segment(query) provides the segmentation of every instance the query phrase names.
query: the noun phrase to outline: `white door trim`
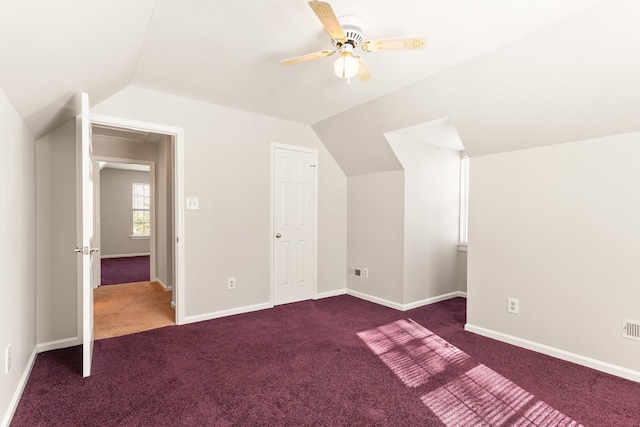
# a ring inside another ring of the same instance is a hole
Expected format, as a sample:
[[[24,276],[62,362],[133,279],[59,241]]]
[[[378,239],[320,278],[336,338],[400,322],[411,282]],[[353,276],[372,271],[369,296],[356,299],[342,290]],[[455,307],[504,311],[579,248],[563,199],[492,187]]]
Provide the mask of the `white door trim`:
[[[274,162],[276,149],[283,149],[312,154],[314,157],[314,163],[316,166],[314,169],[314,185],[313,238],[313,264],[312,268],[313,282],[313,294],[314,298],[318,295],[317,278],[317,266],[318,252],[317,248],[318,214],[318,150],[314,148],[271,142],[270,153],[270,216],[269,238],[270,256],[270,306],[274,307],[274,246],[273,242],[274,236],[274,216],[275,208],[274,204],[275,192],[275,166]]]
[[[185,270],[184,213],[185,209],[184,192],[184,130],[181,128],[153,123],[95,114],[90,114],[91,124],[164,134],[174,136],[174,146],[175,166],[174,183],[175,191],[173,204],[174,208],[174,230],[175,236],[174,243],[174,267],[175,281],[173,289],[175,297],[176,325],[185,324]]]
[[[156,234],[155,230],[156,224],[156,200],[155,161],[141,160],[136,159],[102,156],[97,155],[93,156],[94,168],[98,167],[98,177],[99,175],[99,168],[97,163],[102,161],[116,163],[145,165],[149,167],[149,176],[151,192],[150,196],[151,206],[150,216],[151,222],[151,233],[149,238],[150,254],[150,280],[153,281],[157,278],[156,263]],[[97,242],[100,248],[101,240],[100,227],[97,227],[93,234],[98,236]],[[94,196],[99,203],[101,197],[99,185],[94,191]],[[100,217],[99,211],[93,216]],[[98,181],[94,180],[94,184],[99,184],[99,177]]]

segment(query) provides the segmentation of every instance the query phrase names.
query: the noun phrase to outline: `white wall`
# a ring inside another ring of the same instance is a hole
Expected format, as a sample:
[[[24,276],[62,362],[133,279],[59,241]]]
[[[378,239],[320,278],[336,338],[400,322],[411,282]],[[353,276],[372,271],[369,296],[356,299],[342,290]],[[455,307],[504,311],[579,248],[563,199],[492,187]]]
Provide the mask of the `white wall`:
[[[122,138],[112,137],[101,135],[94,135],[92,139],[93,150],[92,153],[95,156],[101,156],[118,158],[123,159],[142,160],[156,162],[158,155],[158,144],[148,143]]]
[[[458,285],[457,287],[457,291],[465,293],[467,292],[467,250],[463,250],[458,252],[458,257],[457,264],[458,276],[457,281]]]
[[[381,303],[392,306],[401,306],[404,301],[403,291],[404,275],[404,194],[405,179],[404,171],[392,171],[349,177],[348,182],[348,247],[347,262],[349,267],[369,268],[369,278],[348,276],[347,281],[348,289]]]
[[[37,263],[37,344],[52,344],[56,347],[78,344],[78,311],[77,256],[74,252],[77,243],[76,204],[76,126],[74,118],[36,142],[37,166],[37,230],[38,242],[36,255]]]
[[[389,143],[405,169],[404,182],[404,304],[409,304],[458,291],[458,252],[457,247],[459,230],[460,176],[460,151],[416,141],[396,140]]]
[[[102,256],[150,254],[150,239],[134,239],[130,237],[132,233],[132,184],[137,183],[150,183],[150,172],[136,171],[109,168],[105,168],[100,171],[100,250]]]
[[[173,181],[173,170],[172,172],[173,159],[171,147],[167,136],[158,143],[157,153],[156,184],[156,238],[155,242],[157,247],[156,252],[156,280],[161,281],[166,287],[172,287],[174,282],[173,273],[173,262],[174,258],[173,251],[173,209],[174,191],[172,183]],[[175,295],[173,295],[174,301],[175,304]]]
[[[640,381],[640,342],[621,338],[621,321],[623,317],[640,320],[640,266],[638,255],[640,244],[640,167],[640,132],[636,132],[565,144],[471,158],[470,177],[470,227],[468,261],[468,325],[543,345],[579,356],[635,371],[635,379]],[[507,297],[519,298],[520,315],[507,314]]]
[[[392,137],[388,142],[405,170],[384,172],[348,177],[348,266],[354,268],[369,268],[369,278],[348,275],[348,290],[357,296],[400,309],[422,304],[427,300],[460,291],[461,284],[458,271],[464,272],[466,267],[457,249],[459,220],[460,168],[460,151],[409,139]]]
[[[3,153],[0,157],[0,200],[3,208],[0,212],[0,249],[1,269],[3,276],[2,296],[3,306],[0,312],[0,358],[1,364],[0,379],[0,425],[7,425],[18,398],[21,380],[26,380],[31,357],[35,357],[36,335],[36,285],[35,252],[36,248],[35,189],[35,142],[24,123],[7,99],[4,92],[0,89],[0,127],[3,133]],[[11,345],[11,368],[8,374],[4,373],[6,347]]]
[[[185,211],[186,317],[203,316],[220,311],[266,303],[270,299],[269,258],[271,241],[270,230],[270,145],[273,142],[319,148],[318,291],[327,292],[345,289],[346,253],[346,178],[310,127],[228,108],[129,86],[92,109],[95,113],[179,127],[185,131],[185,197],[200,197],[200,209]],[[228,277],[237,277],[237,289],[229,291],[226,285]]]

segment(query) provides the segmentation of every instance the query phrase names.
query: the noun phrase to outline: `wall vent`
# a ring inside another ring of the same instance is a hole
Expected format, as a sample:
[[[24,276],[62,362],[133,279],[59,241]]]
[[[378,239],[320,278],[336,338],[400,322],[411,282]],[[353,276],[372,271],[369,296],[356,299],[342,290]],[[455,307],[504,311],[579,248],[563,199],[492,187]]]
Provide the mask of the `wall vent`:
[[[638,321],[622,318],[622,337],[636,340],[640,340],[640,321]]]

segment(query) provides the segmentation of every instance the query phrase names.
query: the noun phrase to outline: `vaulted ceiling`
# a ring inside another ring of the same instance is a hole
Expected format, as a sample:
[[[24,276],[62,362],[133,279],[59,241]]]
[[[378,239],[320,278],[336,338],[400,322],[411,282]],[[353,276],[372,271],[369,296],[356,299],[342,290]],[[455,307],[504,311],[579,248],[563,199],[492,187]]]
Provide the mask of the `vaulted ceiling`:
[[[365,39],[425,36],[428,40],[427,49],[410,51],[360,52],[374,75],[367,83],[355,80],[350,84],[333,74],[334,56],[290,66],[278,64],[283,59],[332,48],[329,36],[305,0],[186,0],[1,0],[0,5],[0,87],[37,139],[79,113],[78,93],[89,92],[93,106],[130,85],[310,125],[348,176],[402,168],[384,137],[409,126],[413,131],[394,133],[394,137],[431,140],[443,132],[430,132],[445,126],[447,135],[462,142],[468,153],[473,156],[640,130],[640,36],[636,27],[640,14],[640,1],[631,0],[330,0],[336,15],[357,15],[365,21]],[[414,131],[427,129],[421,136]]]
[[[638,27],[640,4],[637,0],[609,0],[477,57],[456,65],[447,70],[384,95],[314,124],[313,128],[348,176],[401,169],[401,165],[392,154],[386,136],[400,137],[402,128],[419,128],[424,131],[420,137],[414,131],[403,137],[434,144],[433,138],[442,139],[443,132],[433,132],[444,125],[447,135],[454,129],[471,157],[640,131],[640,34]],[[435,126],[418,126],[429,122]]]
[[[424,36],[430,41],[427,49],[418,51],[362,53],[374,76],[367,84],[356,80],[349,85],[332,73],[333,57],[287,67],[280,66],[278,60],[331,48],[329,37],[305,0],[238,1],[234,0],[57,0],[3,0],[0,6],[0,87],[36,136],[40,136],[77,113],[74,100],[79,91],[88,91],[95,105],[129,84],[307,124],[314,124],[349,109],[441,72],[603,2],[599,0],[393,0],[334,0],[330,2],[337,15],[359,15],[366,25],[365,39]]]

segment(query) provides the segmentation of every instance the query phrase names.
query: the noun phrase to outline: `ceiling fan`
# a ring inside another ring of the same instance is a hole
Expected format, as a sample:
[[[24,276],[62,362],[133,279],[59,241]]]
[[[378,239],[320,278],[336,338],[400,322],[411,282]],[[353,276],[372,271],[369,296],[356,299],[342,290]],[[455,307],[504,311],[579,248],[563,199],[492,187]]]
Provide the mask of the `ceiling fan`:
[[[359,48],[366,52],[374,52],[388,50],[411,50],[424,48],[428,42],[423,37],[411,38],[387,39],[368,41],[364,41],[364,21],[356,16],[336,16],[330,4],[322,1],[313,0],[308,3],[330,36],[334,49],[317,52],[279,61],[283,65],[292,65],[311,60],[327,57],[339,51],[340,57],[334,62],[334,72],[338,77],[345,78],[350,82],[350,78],[355,76],[362,81],[368,81],[371,77],[371,73],[361,57],[353,53],[355,49]]]

